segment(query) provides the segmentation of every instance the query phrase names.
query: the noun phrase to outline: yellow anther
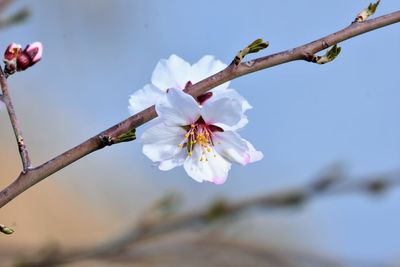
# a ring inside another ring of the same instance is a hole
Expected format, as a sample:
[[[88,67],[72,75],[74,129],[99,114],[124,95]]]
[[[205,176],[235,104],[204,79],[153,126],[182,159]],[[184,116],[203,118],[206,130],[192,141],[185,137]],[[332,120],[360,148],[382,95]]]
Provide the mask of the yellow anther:
[[[182,144],[178,144],[178,147],[181,148],[184,146]]]
[[[192,156],[192,151],[191,151],[187,154],[190,156]]]
[[[188,138],[189,137],[189,133],[186,133],[185,136],[185,138]]]

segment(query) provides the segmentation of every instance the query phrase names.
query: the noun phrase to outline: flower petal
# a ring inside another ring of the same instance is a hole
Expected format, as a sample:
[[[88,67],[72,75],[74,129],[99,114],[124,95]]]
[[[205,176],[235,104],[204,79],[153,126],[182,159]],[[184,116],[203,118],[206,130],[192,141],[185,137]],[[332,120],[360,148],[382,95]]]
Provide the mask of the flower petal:
[[[224,129],[224,125],[229,126],[233,126],[237,124],[241,119],[243,113],[241,107],[241,103],[235,99],[230,98],[226,97],[215,100],[211,99],[213,98],[212,96],[210,100],[206,101],[200,111],[203,119],[208,124],[216,124]]]
[[[215,145],[215,150],[222,156],[229,161],[238,163],[242,165],[245,165],[252,162],[260,160],[263,156],[261,152],[255,150],[255,149],[249,142],[242,138],[236,133],[232,131],[226,131],[222,132],[215,132],[213,137]]]
[[[190,80],[193,84],[198,82],[210,76],[219,72],[227,67],[228,66],[221,61],[220,60],[216,60],[214,56],[208,55],[206,55],[201,58],[198,62],[192,65],[190,75]],[[230,82],[227,82],[221,85],[220,85],[213,89],[213,91],[222,90],[228,88]]]
[[[179,153],[183,149],[178,146],[185,138],[186,131],[179,127],[169,127],[163,124],[164,123],[160,123],[148,129],[142,134],[141,139],[143,146],[143,153],[154,162],[158,162],[170,159]]]
[[[200,114],[200,108],[198,104],[194,98],[181,90],[171,88],[166,95],[166,97],[162,97],[156,105],[156,111],[158,115],[163,121],[166,125],[171,126],[184,126],[189,125],[194,122],[199,118]]]
[[[192,156],[187,157],[184,163],[184,168],[188,175],[198,182],[207,181],[213,182],[217,184],[222,184],[226,180],[229,171],[232,165],[220,155],[217,153],[214,154],[206,152],[204,155],[201,147],[197,145],[194,149]],[[207,160],[204,160],[206,156]]]
[[[129,111],[131,115],[133,115],[155,104],[159,98],[165,94],[165,93],[153,85],[151,84],[146,84],[143,88],[135,92],[130,96],[129,101]]]
[[[252,109],[252,107],[246,99],[235,90],[233,89],[227,89],[225,90],[219,90],[215,92],[213,92],[212,100],[214,101],[218,99],[223,98],[230,97],[228,98],[234,99],[240,102],[241,104],[243,113],[248,110],[251,109]]]
[[[235,90],[233,89],[227,89],[223,90],[220,90],[213,92],[213,95],[210,101],[215,101],[222,98],[229,98],[234,99],[240,102],[241,104],[242,110],[242,114],[244,114],[247,110],[252,109],[252,107],[246,99]],[[242,117],[237,124],[232,126],[222,125],[216,125],[222,127],[226,130],[236,131],[244,127],[248,122],[247,116],[246,115],[242,115]]]
[[[184,89],[185,85],[189,80],[189,76],[191,67],[190,64],[178,56],[173,54],[167,59],[163,59],[159,61],[152,75],[151,82],[161,90],[165,91],[170,88]]]
[[[251,143],[244,139],[243,139],[246,143],[248,147],[249,151],[250,159],[249,158],[249,163],[255,162],[261,160],[263,157],[263,153],[259,151],[257,151]]]
[[[183,165],[185,161],[188,156],[187,150],[185,149],[181,149],[179,153],[174,156],[173,158],[166,160],[160,162],[158,166],[159,169],[163,171],[167,171],[179,166]]]

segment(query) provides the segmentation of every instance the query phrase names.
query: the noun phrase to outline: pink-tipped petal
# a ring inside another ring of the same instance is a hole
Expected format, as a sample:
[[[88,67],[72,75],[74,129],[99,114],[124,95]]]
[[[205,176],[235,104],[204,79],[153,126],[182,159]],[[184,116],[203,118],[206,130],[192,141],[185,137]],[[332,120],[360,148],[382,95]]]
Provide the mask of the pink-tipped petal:
[[[32,62],[32,65],[36,63],[41,60],[43,52],[43,46],[41,42],[35,42],[31,44],[30,44],[26,47],[24,51],[30,58]]]
[[[241,138],[240,135],[235,132],[231,131],[227,131],[223,132],[214,132],[214,142],[216,143],[215,150],[225,158],[229,161],[238,163],[242,165],[245,165],[249,163],[257,161],[262,159],[262,153],[258,151],[246,140]]]
[[[213,179],[213,183],[217,185],[221,185],[225,183],[226,181],[226,177],[224,178],[216,177]]]

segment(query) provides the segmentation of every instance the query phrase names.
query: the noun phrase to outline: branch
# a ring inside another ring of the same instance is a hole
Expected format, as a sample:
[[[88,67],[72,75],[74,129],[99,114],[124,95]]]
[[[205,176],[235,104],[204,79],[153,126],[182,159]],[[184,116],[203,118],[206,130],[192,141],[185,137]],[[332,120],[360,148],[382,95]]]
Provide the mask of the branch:
[[[3,93],[1,99],[5,104],[8,112],[15,136],[17,141],[19,153],[22,161],[23,169],[22,173],[26,173],[31,167],[31,163],[26,145],[25,145],[21,129],[19,125],[9,92],[7,80],[6,75],[0,67],[0,84],[2,92]]]
[[[301,207],[322,197],[341,197],[353,194],[364,194],[375,195],[381,193],[400,185],[400,171],[355,179],[351,179],[343,175],[340,171],[332,170],[331,172],[321,176],[313,181],[297,188],[264,194],[256,197],[241,200],[236,202],[224,201],[216,201],[209,206],[203,209],[179,215],[162,216],[156,219],[151,215],[158,211],[150,209],[144,213],[144,217],[139,223],[126,232],[122,233],[116,239],[96,247],[64,254],[57,254],[47,255],[43,258],[36,257],[32,260],[23,261],[23,266],[30,267],[46,266],[49,267],[90,259],[112,259],[125,253],[132,254],[132,250],[143,241],[151,240],[182,231],[195,228],[197,229],[207,227],[220,220],[234,217],[256,208],[260,208],[264,211]],[[226,222],[231,222],[234,220],[224,220],[224,227],[226,227]],[[160,205],[166,204],[162,200]]]
[[[191,86],[184,91],[196,97],[215,87],[235,78],[254,72],[292,61],[301,60],[309,61],[314,58],[314,54],[331,46],[343,41],[367,32],[399,22],[400,22],[400,10],[371,20],[360,23],[355,23],[337,32],[331,34],[313,42],[303,45],[293,49],[242,63],[236,66],[232,64],[222,71],[203,80]],[[136,114],[69,150],[47,162],[37,167],[21,173],[15,181],[6,188],[0,192],[0,207],[2,207],[21,193],[50,175],[60,170],[83,157],[95,151],[119,142],[121,136],[133,131],[138,127],[151,120],[157,116],[154,105]],[[134,140],[133,136],[130,140]]]

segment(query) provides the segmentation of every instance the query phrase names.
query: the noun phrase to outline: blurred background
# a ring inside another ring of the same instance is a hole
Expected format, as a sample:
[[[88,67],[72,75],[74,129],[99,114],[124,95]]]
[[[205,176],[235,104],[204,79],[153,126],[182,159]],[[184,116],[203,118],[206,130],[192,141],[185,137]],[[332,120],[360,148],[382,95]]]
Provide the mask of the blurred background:
[[[342,52],[336,60],[323,66],[302,62],[292,62],[239,78],[231,83],[254,107],[248,114],[250,122],[240,134],[265,154],[263,160],[245,167],[234,166],[226,183],[221,186],[206,183],[200,184],[189,178],[181,168],[161,173],[141,152],[141,145],[138,141],[109,147],[88,156],[48,178],[11,202],[0,211],[0,222],[17,230],[12,236],[0,235],[0,266],[12,266],[24,260],[40,260],[44,257],[60,257],[72,251],[87,251],[119,238],[153,216],[155,203],[169,194],[179,195],[179,214],[210,209],[217,199],[224,199],[229,203],[303,186],[328,173],[342,173],[349,179],[362,179],[394,173],[400,169],[400,127],[399,123],[400,81],[398,63],[400,59],[400,25],[394,25],[359,36],[341,44]],[[237,1],[185,1],[181,0],[119,1],[88,0],[80,1],[13,1],[1,15],[4,19],[25,8],[30,14],[24,22],[0,29],[0,45],[4,50],[10,42],[25,44],[40,40],[44,45],[43,60],[28,71],[12,76],[8,82],[32,161],[37,166],[103,130],[128,117],[128,96],[150,81],[151,74],[158,61],[175,53],[192,64],[208,53],[228,64],[242,47],[260,37],[270,42],[269,48],[256,55],[261,56],[295,47],[346,27],[369,2],[338,0],[334,4],[316,0],[302,1],[270,1],[254,0],[248,4]],[[66,266],[400,266],[400,190],[394,189],[377,196],[365,194],[331,194],[300,206],[278,209],[254,209],[198,227],[190,227],[173,235],[158,236],[119,251],[118,256],[70,261]],[[0,115],[0,184],[3,188],[16,177],[22,168],[7,113],[3,110]],[[376,16],[399,10],[399,1],[382,1]]]

